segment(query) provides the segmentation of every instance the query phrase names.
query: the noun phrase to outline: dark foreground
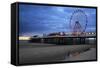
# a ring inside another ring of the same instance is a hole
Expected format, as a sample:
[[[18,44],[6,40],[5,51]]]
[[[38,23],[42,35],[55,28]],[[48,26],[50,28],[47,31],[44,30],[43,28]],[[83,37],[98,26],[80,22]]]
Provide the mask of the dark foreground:
[[[19,42],[19,63],[22,64],[27,63],[31,63],[46,62],[61,61],[70,61],[85,60],[95,60],[96,58],[96,50],[95,45],[60,45],[50,44],[36,43],[21,42]]]

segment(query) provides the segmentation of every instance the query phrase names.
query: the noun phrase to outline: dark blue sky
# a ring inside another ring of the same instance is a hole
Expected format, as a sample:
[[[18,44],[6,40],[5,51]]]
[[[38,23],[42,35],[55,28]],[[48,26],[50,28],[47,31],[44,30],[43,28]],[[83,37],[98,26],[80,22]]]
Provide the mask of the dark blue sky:
[[[70,24],[70,18],[72,14],[75,10],[79,9],[83,10],[86,14],[88,18],[87,29],[86,27],[86,32],[95,32],[96,28],[95,29],[96,23],[96,18],[95,20],[96,14],[96,10],[91,8],[80,8],[64,7],[48,6],[31,5],[20,4],[19,7],[19,35],[22,36],[31,36],[37,34],[42,35],[44,33],[49,34],[47,33],[58,32],[71,32],[71,30],[69,26]],[[81,26],[82,24],[84,28],[84,22],[81,22]]]

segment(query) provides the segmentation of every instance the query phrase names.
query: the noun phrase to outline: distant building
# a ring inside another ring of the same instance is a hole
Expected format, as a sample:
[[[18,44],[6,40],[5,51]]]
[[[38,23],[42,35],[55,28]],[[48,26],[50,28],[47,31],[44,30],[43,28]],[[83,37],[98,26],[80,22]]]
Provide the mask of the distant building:
[[[65,32],[55,32],[57,33],[51,33],[47,35],[49,36],[65,36],[66,35]]]

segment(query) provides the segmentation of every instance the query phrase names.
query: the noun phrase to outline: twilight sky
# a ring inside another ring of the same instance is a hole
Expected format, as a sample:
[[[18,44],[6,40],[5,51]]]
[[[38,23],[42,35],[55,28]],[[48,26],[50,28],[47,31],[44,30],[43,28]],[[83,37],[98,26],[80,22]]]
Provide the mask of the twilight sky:
[[[68,7],[64,7],[48,6],[34,5],[30,5],[20,4],[19,7],[19,36],[32,36],[38,34],[38,35],[42,35],[43,33],[45,34],[46,32],[46,34],[54,32],[71,32],[71,29],[69,25],[70,25],[70,18],[72,14],[75,10],[80,9],[84,11],[87,16],[88,21],[87,25],[86,32],[95,32],[96,30],[95,25],[96,27],[96,9],[92,8],[82,8]],[[81,23],[80,21],[80,23],[83,28],[84,28],[84,22],[81,18],[80,16]]]

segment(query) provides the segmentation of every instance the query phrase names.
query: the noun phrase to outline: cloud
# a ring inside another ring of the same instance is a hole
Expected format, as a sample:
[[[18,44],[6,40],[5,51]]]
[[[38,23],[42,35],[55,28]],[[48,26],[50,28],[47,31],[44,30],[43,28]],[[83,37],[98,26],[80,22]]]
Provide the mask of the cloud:
[[[19,35],[27,35],[40,34],[54,32],[59,32],[63,31],[67,32],[71,32],[71,30],[69,26],[70,24],[70,18],[72,14],[77,8],[67,7],[63,7],[49,6],[45,6],[29,5],[19,5],[20,9],[19,7]],[[94,27],[95,25],[96,19],[95,21],[95,16],[96,14],[95,9],[80,8],[86,13],[88,17],[88,23],[87,27]],[[93,30],[94,32],[94,29],[87,28],[87,31],[91,31]],[[84,24],[84,22],[81,20],[82,27]],[[81,17],[79,18],[81,19]]]

